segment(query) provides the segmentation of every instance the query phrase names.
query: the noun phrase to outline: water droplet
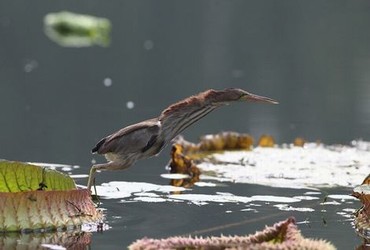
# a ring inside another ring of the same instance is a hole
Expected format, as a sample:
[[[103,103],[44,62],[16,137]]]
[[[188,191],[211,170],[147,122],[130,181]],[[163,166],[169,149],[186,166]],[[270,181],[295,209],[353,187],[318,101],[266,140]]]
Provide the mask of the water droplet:
[[[133,101],[129,101],[126,103],[126,107],[129,109],[133,109],[135,104],[134,103]]]
[[[91,160],[91,164],[96,164],[96,160],[94,158]]]
[[[105,78],[103,82],[104,86],[106,87],[110,87],[112,85],[112,81],[111,78]]]
[[[27,74],[28,73],[34,70],[38,67],[38,62],[34,60],[27,59],[26,61],[25,59],[24,66],[24,70]]]
[[[153,49],[154,45],[153,41],[151,40],[145,40],[143,45],[144,49],[149,50]]]

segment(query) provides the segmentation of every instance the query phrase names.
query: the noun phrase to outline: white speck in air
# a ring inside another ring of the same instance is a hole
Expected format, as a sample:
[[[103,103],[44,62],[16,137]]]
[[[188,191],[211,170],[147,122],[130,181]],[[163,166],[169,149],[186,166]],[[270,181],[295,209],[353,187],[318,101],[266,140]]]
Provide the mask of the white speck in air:
[[[110,87],[112,85],[112,81],[111,78],[105,78],[103,82],[104,86],[106,87]]]
[[[126,103],[126,107],[129,109],[133,109],[135,105],[133,101],[129,101]]]

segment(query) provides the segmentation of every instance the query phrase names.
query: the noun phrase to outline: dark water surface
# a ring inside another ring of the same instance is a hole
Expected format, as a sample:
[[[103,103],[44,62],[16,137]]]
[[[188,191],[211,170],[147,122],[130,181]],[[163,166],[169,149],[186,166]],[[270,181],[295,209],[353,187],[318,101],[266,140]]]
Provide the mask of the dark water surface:
[[[359,138],[370,141],[370,1],[166,1],[79,1],[71,3],[63,1],[4,1],[0,3],[0,158],[24,161],[58,163],[82,166],[72,174],[87,173],[92,161],[103,162],[104,158],[90,155],[90,150],[100,138],[123,126],[156,116],[168,105],[192,94],[211,88],[238,87],[279,100],[280,105],[236,104],[217,110],[184,133],[187,139],[194,141],[201,135],[227,130],[249,133],[256,137],[266,133],[273,135],[280,145],[300,135],[310,141],[320,140],[328,144],[342,143],[349,144],[351,140]],[[301,202],[300,206],[314,206],[315,212],[280,211],[271,204],[261,203],[257,213],[242,210],[247,204],[210,204],[200,206],[185,202],[167,202],[155,203],[139,202],[123,203],[118,199],[102,200],[111,229],[102,233],[93,233],[91,249],[121,249],[142,236],[161,237],[203,232],[199,235],[242,234],[252,233],[289,216],[295,216],[298,222],[311,221],[299,226],[304,236],[330,240],[340,249],[352,249],[361,243],[347,218],[337,213],[347,208],[359,208],[359,201],[346,200],[327,208],[327,212],[322,212],[321,201],[328,194],[350,194],[352,187],[322,190],[319,200]],[[107,48],[96,47],[75,49],[61,47],[49,40],[43,33],[43,17],[48,13],[63,10],[89,14],[110,18],[113,26],[111,47]],[[139,162],[133,167],[123,172],[100,174],[97,183],[113,181],[134,181],[165,185],[169,181],[160,177],[169,159],[169,149],[165,149],[159,157]],[[309,190],[282,189],[257,185],[228,183],[223,187],[217,187],[218,191],[246,196],[259,194],[294,197]],[[215,192],[215,188],[195,187],[192,192],[200,193]],[[78,184],[85,184],[86,179],[77,179]],[[133,102],[134,108],[128,108],[128,102]]]
[[[264,229],[265,225],[271,225],[290,216],[294,216],[299,224],[299,228],[305,237],[329,239],[339,249],[352,249],[356,246],[361,245],[361,240],[355,233],[352,223],[353,219],[352,213],[362,205],[356,199],[340,199],[327,198],[328,195],[347,195],[351,193],[351,188],[340,188],[322,189],[319,194],[309,195],[305,194],[314,190],[303,189],[275,188],[257,185],[230,183],[222,183],[222,186],[214,187],[194,187],[190,190],[183,192],[183,194],[215,194],[215,192],[226,192],[235,195],[249,197],[255,195],[273,196],[278,201],[256,201],[248,203],[240,203],[208,202],[208,204],[200,205],[189,201],[179,202],[148,202],[134,201],[137,197],[133,196],[120,199],[102,199],[102,208],[106,208],[107,220],[112,229],[102,233],[94,233],[92,240],[93,249],[99,249],[104,246],[108,249],[117,249],[117,246],[125,246],[131,243],[136,239],[146,237],[162,238],[177,235],[209,236],[230,235],[242,235],[251,234],[258,230]],[[144,180],[159,185],[167,185],[168,181],[164,179],[150,181],[150,178],[135,170],[129,176],[125,176],[125,181],[140,182]],[[304,200],[294,203],[279,201],[279,197],[296,197],[299,196],[312,196],[320,198],[316,200]],[[279,204],[285,204],[294,208],[303,208],[303,211],[283,211],[275,206]],[[159,175],[165,171],[149,171],[154,175]]]

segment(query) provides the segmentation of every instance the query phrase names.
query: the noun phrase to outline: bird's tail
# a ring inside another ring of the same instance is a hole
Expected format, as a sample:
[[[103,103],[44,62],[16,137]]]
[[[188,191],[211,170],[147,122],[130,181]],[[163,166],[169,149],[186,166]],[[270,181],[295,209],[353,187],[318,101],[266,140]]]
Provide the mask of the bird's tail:
[[[106,139],[107,138],[103,138],[103,139],[99,141],[96,145],[91,151],[93,153],[94,153],[98,152],[99,148],[105,143]]]

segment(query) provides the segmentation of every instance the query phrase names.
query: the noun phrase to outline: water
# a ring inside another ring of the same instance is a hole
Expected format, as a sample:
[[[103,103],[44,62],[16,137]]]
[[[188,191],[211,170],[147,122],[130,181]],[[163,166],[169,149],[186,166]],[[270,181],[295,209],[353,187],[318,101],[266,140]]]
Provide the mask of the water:
[[[137,201],[137,196],[114,200],[103,200],[103,207],[107,208],[108,223],[112,226],[110,230],[101,234],[94,235],[92,246],[98,249],[103,246],[113,249],[119,245],[125,246],[131,243],[136,239],[147,236],[157,238],[188,234],[200,236],[222,235],[240,235],[251,234],[258,230],[262,230],[265,225],[270,225],[277,221],[293,215],[297,220],[302,233],[305,237],[322,238],[332,241],[340,249],[349,249],[361,244],[361,240],[356,236],[351,224],[351,213],[361,205],[351,198],[340,199],[324,198],[329,194],[349,194],[352,190],[344,188],[325,190],[320,193],[310,196],[316,198],[312,200],[302,200],[293,202],[289,201],[292,197],[303,196],[307,197],[310,190],[296,190],[280,188],[271,188],[257,185],[237,184],[227,184],[222,187],[217,187],[217,192],[227,192],[243,197],[260,195],[252,202],[233,202],[207,201],[207,205],[189,197],[189,201],[173,201],[155,202]],[[196,187],[184,194],[198,193],[214,195],[215,188],[202,188]],[[326,203],[322,203],[327,199]]]
[[[162,1],[96,1],[71,3],[35,1],[1,1],[0,6],[0,158],[12,160],[58,163],[81,166],[71,170],[72,174],[87,174],[92,161],[103,162],[104,158],[91,155],[89,151],[100,138],[126,125],[156,116],[168,105],[192,94],[211,88],[238,87],[279,100],[280,105],[236,104],[216,111],[183,133],[188,140],[195,141],[200,135],[227,130],[251,133],[255,138],[264,133],[272,134],[279,144],[291,141],[299,135],[310,141],[320,140],[328,144],[342,143],[349,144],[351,140],[359,138],[370,141],[369,96],[370,38],[368,30],[370,19],[368,1],[334,1],[247,1],[188,1],[184,2]],[[143,202],[121,203],[118,199],[103,200],[102,207],[106,209],[110,230],[92,235],[92,249],[115,249],[124,247],[142,236],[161,237],[199,232],[203,235],[236,234],[252,233],[288,216],[294,215],[299,222],[310,221],[299,226],[304,236],[331,240],[339,249],[350,249],[361,243],[347,218],[337,214],[347,208],[357,208],[361,205],[356,201],[345,201],[336,206],[332,204],[326,213],[322,213],[320,202],[328,194],[349,194],[353,186],[321,190],[317,200],[299,202],[299,207],[314,207],[315,212],[281,211],[271,204],[260,203],[256,214],[252,211],[239,211],[246,208],[246,204],[224,204],[212,203],[202,206],[185,202],[167,202],[153,203]],[[49,40],[43,33],[42,19],[47,13],[66,10],[110,18],[113,26],[112,43],[109,48],[96,47],[79,49],[63,48]],[[160,177],[169,159],[169,148],[158,157],[142,161],[126,171],[117,173],[103,173],[98,176],[98,184],[113,181],[141,182],[165,185],[169,181]],[[239,196],[270,195],[291,197],[304,195],[308,190],[274,188],[255,184],[236,184],[228,183],[224,186],[210,187],[196,187],[190,192],[201,193],[229,192]],[[77,179],[78,184],[86,184],[86,179]]]

